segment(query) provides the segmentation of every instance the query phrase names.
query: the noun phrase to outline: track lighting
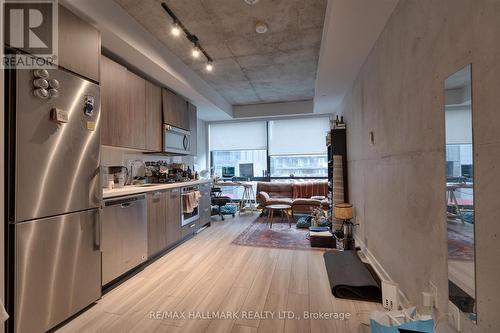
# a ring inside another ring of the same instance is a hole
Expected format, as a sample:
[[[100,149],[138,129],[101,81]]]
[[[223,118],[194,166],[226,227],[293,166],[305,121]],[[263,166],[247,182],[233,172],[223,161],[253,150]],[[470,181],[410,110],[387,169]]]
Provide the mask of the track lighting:
[[[200,51],[198,47],[196,46],[195,46],[192,51],[192,55],[194,58],[198,58],[200,54]]]
[[[197,35],[191,34],[168,6],[165,2],[161,3],[162,8],[166,11],[173,21],[173,25],[171,29],[172,35],[176,37],[180,35],[182,31],[185,35],[185,37],[192,43],[193,47],[191,53],[194,58],[198,58],[203,54],[207,61],[206,70],[210,72],[213,70],[213,60],[203,48],[200,44]],[[258,1],[252,0],[256,2]]]
[[[173,25],[172,29],[171,30],[172,36],[173,34],[176,38],[177,37],[179,36],[181,31],[180,27],[179,27],[177,22],[176,21]]]

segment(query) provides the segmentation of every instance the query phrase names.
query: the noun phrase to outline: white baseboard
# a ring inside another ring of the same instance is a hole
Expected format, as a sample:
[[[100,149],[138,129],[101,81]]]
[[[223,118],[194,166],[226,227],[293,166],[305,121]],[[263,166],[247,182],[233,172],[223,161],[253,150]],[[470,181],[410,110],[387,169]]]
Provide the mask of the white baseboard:
[[[383,267],[376,258],[370,251],[366,246],[362,240],[356,235],[354,235],[356,245],[360,247],[362,252],[366,258],[366,259],[370,264],[377,274],[381,279],[397,283],[397,281],[394,281]],[[401,289],[399,288],[400,305],[406,308],[411,305],[408,299]]]

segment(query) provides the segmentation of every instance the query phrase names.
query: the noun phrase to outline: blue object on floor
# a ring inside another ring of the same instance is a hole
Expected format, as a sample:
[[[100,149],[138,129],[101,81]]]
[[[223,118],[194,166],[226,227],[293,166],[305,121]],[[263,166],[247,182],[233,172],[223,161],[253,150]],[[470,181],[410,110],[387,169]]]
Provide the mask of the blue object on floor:
[[[370,321],[371,333],[397,333],[401,332],[399,329],[402,329],[402,332],[405,330],[410,331],[417,333],[435,333],[434,326],[434,320],[418,320],[406,323],[396,326],[391,326],[391,327],[383,325],[372,319]]]
[[[221,214],[228,215],[235,215],[237,212],[237,206],[235,205],[225,205],[221,207]]]

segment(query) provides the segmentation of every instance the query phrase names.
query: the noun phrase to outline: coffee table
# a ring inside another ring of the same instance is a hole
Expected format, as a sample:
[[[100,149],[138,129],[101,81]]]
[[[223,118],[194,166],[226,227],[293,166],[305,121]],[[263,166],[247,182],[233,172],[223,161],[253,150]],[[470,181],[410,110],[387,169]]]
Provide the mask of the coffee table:
[[[289,214],[288,212],[293,208],[289,205],[283,204],[273,204],[275,205],[270,205],[265,208],[268,209],[268,221],[270,224],[270,228],[272,228],[272,223],[275,211],[280,211],[282,220],[283,222],[283,218],[285,214],[286,216],[288,221],[289,227],[291,227],[291,223]]]

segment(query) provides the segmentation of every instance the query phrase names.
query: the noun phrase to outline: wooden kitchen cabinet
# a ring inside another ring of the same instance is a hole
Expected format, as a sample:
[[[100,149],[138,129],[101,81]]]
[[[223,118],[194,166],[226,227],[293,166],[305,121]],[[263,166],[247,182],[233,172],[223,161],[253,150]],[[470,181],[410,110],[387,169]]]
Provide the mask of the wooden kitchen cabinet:
[[[96,28],[59,4],[58,9],[58,58],[59,66],[92,80],[98,82],[100,81],[100,73],[99,69],[101,49],[100,33]]]
[[[163,132],[162,113],[162,103],[161,88],[153,83],[146,81],[146,150],[153,151],[162,151],[162,136]]]
[[[195,156],[197,155],[197,107],[192,104],[188,102],[188,115],[189,119],[190,141],[190,155]]]
[[[146,80],[141,77],[129,71],[127,73],[128,98],[130,110],[129,111],[129,117],[128,121],[131,123],[129,127],[130,128],[130,132],[127,138],[128,139],[125,147],[136,148],[144,151],[146,147]]]
[[[148,258],[151,258],[162,251],[167,248],[167,197],[168,193],[164,191],[157,191],[159,192],[148,193],[147,197],[148,221]]]
[[[128,89],[127,84],[128,72],[125,67],[104,56],[101,56],[101,144],[110,146],[127,147],[128,137],[131,130],[129,99],[127,95]]]
[[[143,150],[146,150],[146,81],[139,76],[129,71],[123,66],[102,55],[101,60],[101,144],[105,145]]]
[[[178,242],[181,238],[181,210],[180,190],[179,188],[166,191],[166,211],[167,209],[166,218],[166,246],[168,247]]]
[[[190,122],[189,123],[188,106],[187,101],[182,97],[174,93],[169,90],[164,88],[162,91],[162,103],[164,119],[163,119],[166,124],[182,129],[189,130]]]
[[[199,208],[200,210],[200,218],[198,223],[199,227],[202,227],[207,224],[210,223],[211,217],[211,183],[205,183],[200,185],[200,191],[201,195]]]

